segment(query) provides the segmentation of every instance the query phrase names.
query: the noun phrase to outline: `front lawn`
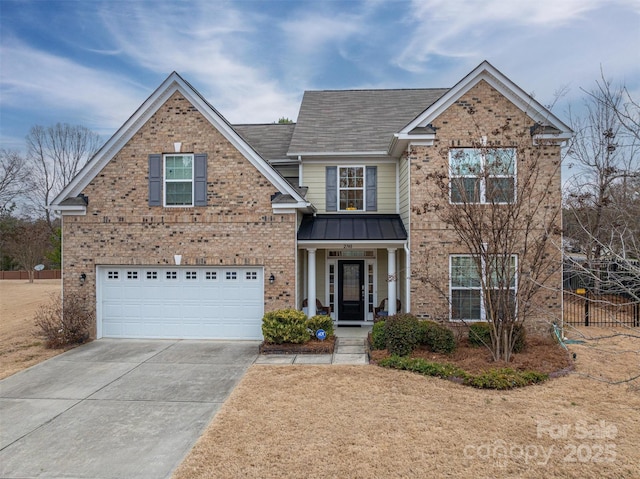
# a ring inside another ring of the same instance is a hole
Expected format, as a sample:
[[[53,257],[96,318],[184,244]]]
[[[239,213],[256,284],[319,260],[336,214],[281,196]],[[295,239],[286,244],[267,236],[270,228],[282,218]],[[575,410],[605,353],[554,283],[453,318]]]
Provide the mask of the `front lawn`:
[[[618,336],[569,346],[576,353],[575,370],[566,375],[535,386],[504,391],[474,389],[441,379],[373,366],[253,366],[223,406],[189,455],[174,475],[174,479],[260,477],[269,478],[313,478],[430,477],[607,478],[636,477],[640,453],[640,380],[611,384],[637,375],[640,362],[640,338]],[[584,328],[579,331],[592,336],[609,335],[614,331]]]

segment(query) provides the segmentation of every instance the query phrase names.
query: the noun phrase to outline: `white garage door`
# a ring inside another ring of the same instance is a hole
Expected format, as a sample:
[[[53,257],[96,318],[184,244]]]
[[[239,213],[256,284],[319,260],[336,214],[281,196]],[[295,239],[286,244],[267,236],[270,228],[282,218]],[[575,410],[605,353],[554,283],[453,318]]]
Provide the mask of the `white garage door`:
[[[109,266],[97,268],[98,337],[129,338],[181,338],[226,339],[262,339],[261,322],[264,311],[263,268],[161,267]]]

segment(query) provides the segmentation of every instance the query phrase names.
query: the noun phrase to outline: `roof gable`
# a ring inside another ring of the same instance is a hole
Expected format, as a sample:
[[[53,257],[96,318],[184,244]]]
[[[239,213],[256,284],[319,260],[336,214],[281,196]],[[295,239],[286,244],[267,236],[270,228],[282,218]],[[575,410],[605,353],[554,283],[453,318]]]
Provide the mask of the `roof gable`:
[[[509,79],[488,62],[484,61],[419,115],[398,132],[398,138],[405,139],[416,129],[428,127],[432,121],[447,109],[472,88],[481,81],[485,81],[530,117],[538,124],[544,126],[542,130],[546,132],[543,136],[563,140],[571,137],[572,130],[551,112]]]
[[[272,183],[277,190],[283,194],[289,195],[295,200],[296,206],[305,207],[309,205],[293,187],[252,148],[243,137],[239,135],[221,114],[214,108],[187,82],[178,73],[173,72],[117,131],[102,147],[77,175],[58,195],[51,203],[52,208],[58,210],[65,210],[59,205],[67,198],[77,196],[156,112],[175,92],[179,92],[254,166]]]

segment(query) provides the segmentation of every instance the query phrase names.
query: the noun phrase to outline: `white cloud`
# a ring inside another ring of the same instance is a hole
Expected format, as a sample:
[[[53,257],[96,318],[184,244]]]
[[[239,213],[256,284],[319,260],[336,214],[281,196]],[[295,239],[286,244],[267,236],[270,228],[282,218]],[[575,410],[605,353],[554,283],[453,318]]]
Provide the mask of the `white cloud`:
[[[271,122],[282,116],[296,117],[299,95],[284,92],[268,72],[255,65],[259,64],[247,40],[253,29],[251,16],[235,10],[227,5],[222,8],[214,2],[190,3],[191,10],[183,10],[183,4],[161,4],[161,8],[150,9],[133,2],[124,16],[119,15],[113,16],[111,10],[101,13],[113,40],[122,54],[141,67],[157,73],[168,74],[175,69],[191,83],[231,122]]]
[[[119,126],[145,98],[145,90],[127,79],[113,73],[88,68],[68,59],[34,49],[18,41],[11,41],[3,44],[0,48],[3,64],[0,74],[0,82],[2,89],[0,104],[1,108],[21,108],[31,112],[46,111],[56,109],[72,114],[81,123],[102,133]]]
[[[328,16],[324,14],[317,14],[309,12],[300,17],[282,22],[280,26],[287,37],[287,43],[292,49],[308,55],[316,54],[328,45],[334,44],[338,45],[348,40],[355,35],[361,34],[363,30],[362,20],[359,16],[347,15],[340,15]]]
[[[488,0],[480,3],[472,0],[451,1],[445,0],[414,0],[404,21],[412,28],[411,40],[400,54],[397,61],[399,66],[413,72],[425,71],[431,57],[475,58],[489,55],[496,50],[509,49],[513,55],[517,54],[512,42],[525,38],[549,49],[549,53],[563,47],[546,41],[545,37],[551,32],[585,18],[586,14],[606,4],[606,0],[542,0],[522,2],[518,1]]]

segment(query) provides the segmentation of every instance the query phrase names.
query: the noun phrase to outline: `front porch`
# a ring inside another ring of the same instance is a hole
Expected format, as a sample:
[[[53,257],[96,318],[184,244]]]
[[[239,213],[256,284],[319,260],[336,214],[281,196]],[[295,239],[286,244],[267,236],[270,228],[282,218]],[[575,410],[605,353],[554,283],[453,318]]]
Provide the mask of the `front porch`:
[[[318,220],[314,218],[302,223],[298,236],[298,268],[300,308],[310,317],[319,313],[318,302],[327,309],[337,327],[371,325],[374,319],[374,311],[385,298],[385,313],[391,315],[406,310],[409,272],[409,259],[406,232],[398,215],[361,215],[357,216],[343,215],[327,216]]]

